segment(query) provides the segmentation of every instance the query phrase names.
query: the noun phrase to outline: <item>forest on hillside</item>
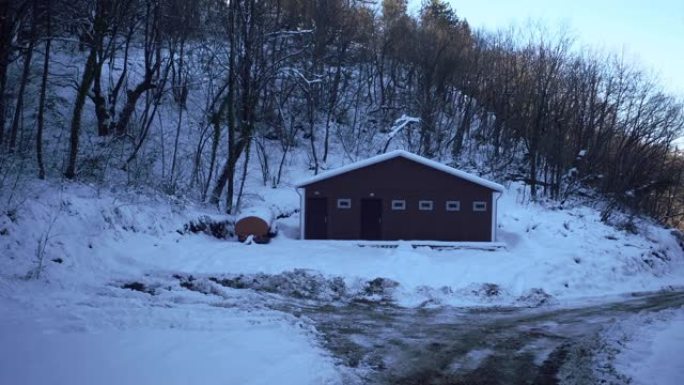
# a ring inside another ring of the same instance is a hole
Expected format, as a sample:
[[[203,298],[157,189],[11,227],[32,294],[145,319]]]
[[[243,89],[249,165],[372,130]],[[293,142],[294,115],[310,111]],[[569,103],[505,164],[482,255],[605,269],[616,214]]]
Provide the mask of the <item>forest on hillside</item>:
[[[444,0],[425,0],[416,16],[407,12],[407,0],[251,0],[0,0],[0,180],[3,200],[17,198],[9,192],[27,178],[78,180],[91,183],[143,185],[218,205],[226,212],[234,212],[248,165],[259,164],[264,184],[277,187],[293,153],[305,153],[314,174],[325,169],[333,151],[343,152],[345,159],[354,160],[397,146],[449,164],[505,180],[524,182],[530,200],[551,199],[562,201],[575,195],[607,197],[603,212],[606,220],[616,208],[650,216],[675,226],[684,218],[684,160],[673,142],[684,134],[684,110],[681,98],[667,93],[657,79],[620,55],[579,47],[570,34],[538,27],[492,31],[473,31],[466,20]]]

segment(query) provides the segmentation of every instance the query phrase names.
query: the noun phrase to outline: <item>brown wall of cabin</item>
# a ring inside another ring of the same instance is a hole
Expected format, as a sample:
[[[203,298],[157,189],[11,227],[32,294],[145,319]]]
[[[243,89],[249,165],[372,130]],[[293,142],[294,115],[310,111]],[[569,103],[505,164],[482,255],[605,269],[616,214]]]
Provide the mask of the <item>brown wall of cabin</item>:
[[[398,157],[305,186],[305,198],[327,198],[327,239],[360,239],[361,199],[366,198],[382,199],[382,240],[389,240],[491,241],[493,190],[404,158]],[[420,200],[433,200],[433,211],[420,211],[418,205]],[[352,200],[351,209],[337,209],[338,198],[348,198]],[[391,210],[392,200],[406,200],[406,210]],[[487,201],[486,211],[478,212],[473,211],[473,201]],[[446,201],[460,201],[460,211],[446,211]]]

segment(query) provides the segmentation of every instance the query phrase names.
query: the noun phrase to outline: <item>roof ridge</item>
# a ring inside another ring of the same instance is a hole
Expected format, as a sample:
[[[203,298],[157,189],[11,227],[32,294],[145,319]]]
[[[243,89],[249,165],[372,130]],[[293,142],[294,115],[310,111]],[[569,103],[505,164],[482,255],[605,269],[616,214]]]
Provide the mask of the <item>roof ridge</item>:
[[[395,150],[381,154],[345,165],[319,174],[307,179],[301,181],[295,184],[296,187],[301,187],[346,173],[391,159],[398,157],[402,157],[466,180],[498,192],[503,192],[504,187],[499,184],[444,164],[404,150]]]

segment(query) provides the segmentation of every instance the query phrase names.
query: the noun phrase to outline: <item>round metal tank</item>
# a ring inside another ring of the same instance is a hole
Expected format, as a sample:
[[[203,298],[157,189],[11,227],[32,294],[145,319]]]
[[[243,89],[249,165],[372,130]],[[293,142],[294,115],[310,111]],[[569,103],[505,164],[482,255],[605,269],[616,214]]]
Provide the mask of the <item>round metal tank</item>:
[[[270,239],[272,231],[272,227],[274,218],[272,211],[267,208],[251,208],[244,211],[238,216],[235,226],[235,231],[239,241],[244,242],[250,235],[256,243],[267,243]]]

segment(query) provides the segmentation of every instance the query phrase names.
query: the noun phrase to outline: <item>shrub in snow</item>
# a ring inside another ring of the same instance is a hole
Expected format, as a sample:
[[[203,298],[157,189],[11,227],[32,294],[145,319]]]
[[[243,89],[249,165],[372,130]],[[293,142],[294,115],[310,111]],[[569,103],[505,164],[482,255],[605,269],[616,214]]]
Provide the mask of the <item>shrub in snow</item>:
[[[180,280],[180,286],[188,290],[198,292],[207,295],[214,295],[223,296],[222,292],[208,281],[203,279],[195,279],[192,275],[185,277],[175,275],[174,277]]]
[[[501,289],[499,285],[492,283],[485,283],[480,286],[478,290],[473,290],[473,294],[479,295],[483,295],[487,297],[496,297],[500,295],[501,293]]]
[[[666,250],[662,249],[652,250],[645,252],[641,254],[641,262],[647,266],[653,275],[657,276],[661,276],[668,273],[669,269],[669,263],[671,259]]]
[[[184,225],[184,229],[179,233],[184,234],[189,232],[192,233],[203,233],[219,239],[229,239],[234,237],[234,221],[229,219],[219,220],[206,216],[201,216],[201,217]]]
[[[330,279],[326,278],[322,275],[305,269],[296,269],[294,270],[272,275],[265,274],[261,273],[257,274],[239,275],[218,277],[210,277],[209,280],[226,287],[237,289],[250,289],[283,295],[291,297],[305,299],[328,300],[339,300],[344,298],[347,294],[347,289],[343,279],[338,277]]]
[[[522,304],[530,306],[535,307],[551,304],[554,300],[553,296],[547,293],[541,288],[533,288],[528,291],[524,294],[518,297],[517,301]]]
[[[501,302],[507,299],[512,300],[509,294],[498,284],[487,282],[489,283],[473,283],[465,286],[465,287],[455,290],[455,295],[460,297],[467,298],[469,301],[495,303],[493,302]]]
[[[148,287],[143,283],[135,281],[133,282],[126,283],[122,285],[121,284],[121,288],[140,292],[148,294],[153,295],[155,294],[155,290],[152,288]]]
[[[620,230],[623,231],[627,232],[634,235],[639,234],[639,229],[635,222],[631,219],[627,219],[616,224],[615,227]]]
[[[243,280],[245,277],[244,275],[240,275],[233,278],[222,278],[210,277],[209,280],[216,283],[226,287],[237,289],[242,289],[249,288],[248,283]]]
[[[9,220],[11,222],[17,222],[17,209],[8,209],[6,210],[5,211],[5,215]]]
[[[684,233],[681,231],[677,229],[672,229],[670,233],[677,241],[681,249],[684,250]]]
[[[416,294],[426,299],[421,302],[419,306],[422,307],[430,305],[436,305],[441,304],[446,297],[450,297],[455,295],[453,288],[449,286],[444,286],[437,288],[425,285],[423,285],[416,288]]]
[[[366,296],[366,300],[392,301],[395,289],[399,286],[398,282],[390,279],[378,277],[365,283],[362,294]]]
[[[215,276],[203,278],[188,276],[174,275],[174,278],[180,281],[180,286],[186,289],[206,294],[223,295],[217,285],[233,289],[251,289],[257,291],[277,294],[298,299],[325,301],[351,301],[390,302],[394,300],[394,292],[400,283],[386,278],[378,278],[368,281],[362,281],[358,288],[353,290],[349,289],[342,277],[326,277],[319,273],[304,269],[296,269],[276,274],[266,274],[262,273]]]

